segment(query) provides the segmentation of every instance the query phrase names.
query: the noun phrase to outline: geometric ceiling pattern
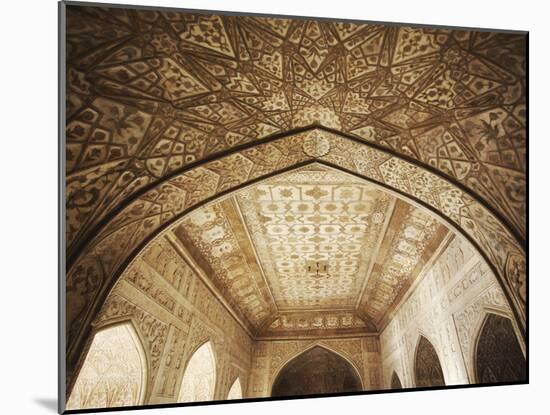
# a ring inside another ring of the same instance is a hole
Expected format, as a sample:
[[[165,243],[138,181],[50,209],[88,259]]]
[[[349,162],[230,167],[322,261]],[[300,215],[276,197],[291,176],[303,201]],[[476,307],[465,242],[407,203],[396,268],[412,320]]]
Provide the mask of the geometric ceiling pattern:
[[[319,308],[354,308],[377,246],[392,211],[395,198],[371,185],[350,179],[349,175],[324,168],[308,169],[281,176],[239,192],[236,198],[238,204],[279,310],[289,310]]]
[[[189,212],[232,191],[293,169],[317,163],[349,173],[381,185],[435,212],[475,245],[495,271],[518,315],[522,316],[525,310],[527,276],[523,249],[506,227],[478,201],[455,184],[399,157],[320,128],[316,128],[277,138],[266,143],[258,143],[200,164],[175,175],[160,185],[149,189],[123,208],[96,236],[94,242],[67,271],[67,325],[69,362],[73,368],[83,345],[89,335],[96,307],[102,305],[110,288],[132,261],[144,252],[144,248],[161,239],[179,224]],[[350,319],[342,315],[342,323],[348,324]],[[326,320],[327,326],[335,320],[331,318]],[[297,325],[303,326],[302,322],[293,318]],[[319,321],[311,321],[313,326],[319,326]]]
[[[503,220],[520,240],[525,238],[526,179],[525,36],[506,33],[390,26],[294,19],[236,16],[115,8],[67,6],[67,140],[66,151],[67,195],[67,241],[69,257],[79,251],[124,202],[184,167],[231,148],[280,133],[316,124],[382,147],[454,179],[476,195]]]
[[[249,329],[260,336],[275,332],[281,334],[299,330],[344,329],[376,330],[376,326],[394,307],[448,233],[447,228],[425,209],[415,207],[375,185],[345,173],[317,164],[270,178],[236,192],[230,196],[194,210],[172,231],[182,244],[200,264],[222,294],[250,325]]]
[[[290,205],[279,214],[243,192],[206,206],[225,233],[226,246],[247,270],[218,265],[208,247],[190,232],[177,232],[184,213],[234,188],[315,161],[353,173],[403,193],[436,211],[472,241],[493,267],[519,316],[525,316],[526,286],[526,34],[277,18],[101,7],[66,6],[66,172],[67,324],[68,373],[72,370],[90,332],[91,320],[120,273],[145,245],[166,233],[192,247],[214,284],[254,333],[274,334],[282,331],[341,328],[366,330],[381,328],[431,251],[445,238],[446,228],[435,229],[423,211],[390,194],[373,197],[391,199],[387,211],[367,208],[386,217],[384,242],[367,252],[361,250],[357,270],[369,263],[365,276],[358,271],[344,277],[344,266],[330,254],[327,260],[290,257],[286,267],[271,247],[288,241],[295,231],[277,235],[269,221],[283,225],[283,216],[298,216]],[[296,280],[285,291],[278,282],[302,267],[312,274],[337,276],[346,282],[334,298],[327,279],[320,278],[328,310],[326,315],[312,315]],[[354,219],[340,212],[336,222],[351,226]],[[369,244],[359,233],[349,235],[350,243]],[[310,237],[331,238],[319,226]],[[308,240],[321,256],[323,241]],[[401,252],[406,252],[413,262],[405,265]],[[305,216],[295,220],[312,225]],[[368,232],[380,225],[371,221]],[[363,189],[367,182],[352,185]],[[361,292],[355,291],[362,277]],[[346,259],[357,260],[354,252]]]

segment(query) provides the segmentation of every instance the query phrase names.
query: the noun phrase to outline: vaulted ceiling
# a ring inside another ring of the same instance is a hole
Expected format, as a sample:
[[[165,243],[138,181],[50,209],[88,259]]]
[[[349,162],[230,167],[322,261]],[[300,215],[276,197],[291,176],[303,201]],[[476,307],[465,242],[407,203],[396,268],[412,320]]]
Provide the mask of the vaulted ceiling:
[[[66,193],[68,279],[91,281],[83,294],[69,282],[67,299],[78,305],[69,317],[71,338],[93,317],[91,310],[138,248],[170,227],[166,233],[195,259],[251,332],[267,337],[285,333],[322,330],[374,331],[383,326],[426,262],[450,231],[425,210],[362,179],[326,167],[330,164],[368,173],[371,178],[433,207],[477,243],[516,291],[525,283],[523,248],[526,229],[526,35],[493,31],[456,30],[303,19],[258,17],[163,10],[67,6]],[[325,158],[323,163],[264,180],[203,206],[172,227],[187,208],[270,172]],[[370,148],[369,155],[358,147]]]
[[[295,331],[312,331],[326,329],[354,331],[375,331],[412,283],[449,232],[430,212],[417,207],[371,183],[321,165],[314,164],[295,171],[279,175],[243,189],[225,198],[197,209],[172,231],[221,292],[259,335],[273,335]]]
[[[66,157],[67,179],[67,239],[70,256],[87,243],[122,203],[192,163],[237,146],[313,124],[321,125],[394,151],[458,181],[482,199],[522,239],[525,234],[525,68],[525,37],[521,34],[425,28],[298,19],[238,16],[117,8],[67,6],[67,138]]]

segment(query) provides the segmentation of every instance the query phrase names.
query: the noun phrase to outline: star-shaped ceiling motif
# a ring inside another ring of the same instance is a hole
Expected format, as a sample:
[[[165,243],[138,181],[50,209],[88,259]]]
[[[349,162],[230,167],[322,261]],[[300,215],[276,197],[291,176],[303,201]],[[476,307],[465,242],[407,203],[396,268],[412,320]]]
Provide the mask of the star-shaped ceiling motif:
[[[111,213],[143,189],[151,186],[184,167],[231,148],[315,123],[394,151],[458,181],[500,215],[521,238],[525,235],[526,178],[525,36],[514,34],[294,19],[204,14],[183,12],[67,6],[67,240],[70,254],[88,241]]]

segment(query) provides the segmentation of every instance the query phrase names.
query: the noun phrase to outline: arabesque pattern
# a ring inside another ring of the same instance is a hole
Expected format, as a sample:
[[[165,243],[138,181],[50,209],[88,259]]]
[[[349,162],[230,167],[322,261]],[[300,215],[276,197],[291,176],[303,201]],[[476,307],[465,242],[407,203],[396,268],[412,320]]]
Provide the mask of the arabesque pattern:
[[[172,178],[161,186],[146,193],[118,214],[97,236],[94,242],[69,271],[67,285],[67,317],[69,338],[73,340],[91,317],[91,308],[97,301],[101,302],[106,289],[113,283],[120,266],[130,259],[134,250],[169,224],[174,229],[182,219],[178,219],[183,213],[202,202],[258,178],[284,170],[300,163],[318,161],[337,166],[394,189],[412,197],[435,211],[470,237],[495,267],[519,313],[523,313],[525,309],[521,288],[515,281],[522,281],[516,267],[511,274],[507,269],[510,258],[522,258],[524,254],[522,248],[507,229],[485,208],[469,195],[446,180],[407,161],[332,133],[319,129],[315,129],[240,151],[204,164]],[[304,147],[311,140],[317,140],[321,143],[329,143],[329,150],[325,155],[316,158],[306,155]]]
[[[323,21],[113,8],[67,6],[67,109],[66,140],[67,320],[68,371],[70,375],[90,333],[90,326],[113,284],[141,251],[167,235],[172,237],[192,209],[240,187],[292,169],[317,162],[373,181],[423,205],[471,240],[494,269],[517,316],[524,318],[526,297],[526,260],[523,246],[526,230],[526,36],[518,34]],[[268,290],[260,285],[253,299],[247,287],[232,287],[227,298],[240,305],[239,296],[250,299],[243,313],[252,327],[276,323],[269,315],[294,325],[330,326],[329,319],[306,321],[275,313],[277,300],[270,300]],[[404,290],[403,277],[382,267],[374,281],[385,279],[383,287],[367,287],[360,314],[381,322],[387,309],[400,299],[393,293]],[[403,228],[416,244],[426,244],[438,232],[431,216],[413,215],[417,229],[424,228],[426,236]],[[399,249],[413,249],[397,242],[387,245],[388,264],[399,259]],[[361,318],[338,315],[338,321],[361,326]],[[293,307],[301,300],[299,290],[293,289]],[[351,290],[337,300],[349,304]],[[250,273],[259,277],[260,272],[251,268]]]
[[[462,183],[494,209],[521,235],[525,235],[526,178],[525,36],[513,34],[278,18],[251,17],[115,8],[67,6],[67,240],[70,251],[92,239],[97,225],[139,191],[210,155],[303,126],[319,124],[384,147],[431,167]]]

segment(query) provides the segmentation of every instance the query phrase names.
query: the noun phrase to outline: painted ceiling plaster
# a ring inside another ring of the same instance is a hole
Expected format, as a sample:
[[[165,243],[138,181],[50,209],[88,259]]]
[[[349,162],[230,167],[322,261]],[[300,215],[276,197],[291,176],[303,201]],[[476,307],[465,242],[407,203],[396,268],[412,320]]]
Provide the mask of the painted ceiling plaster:
[[[525,36],[518,34],[292,19],[113,8],[67,7],[67,239],[70,255],[95,235],[96,229],[120,205],[144,188],[156,184],[178,170],[207,157],[244,144],[313,124],[333,129],[404,155],[460,182],[490,205],[523,238],[525,234],[525,130]]]
[[[412,282],[448,232],[446,227],[425,210],[415,207],[375,185],[342,172],[316,164],[295,171],[276,176],[236,192],[228,197],[195,210],[172,232],[200,263],[219,290],[230,298],[231,304],[240,310],[256,331],[264,328],[268,331],[299,330],[375,328],[402,293]]]

